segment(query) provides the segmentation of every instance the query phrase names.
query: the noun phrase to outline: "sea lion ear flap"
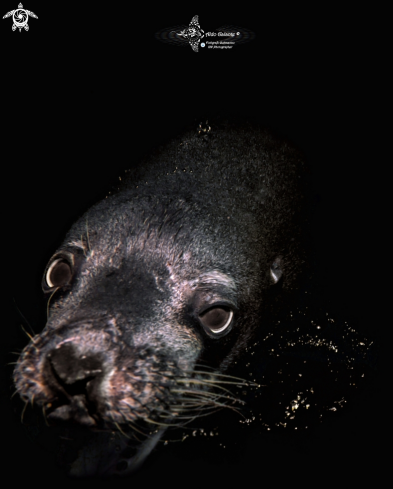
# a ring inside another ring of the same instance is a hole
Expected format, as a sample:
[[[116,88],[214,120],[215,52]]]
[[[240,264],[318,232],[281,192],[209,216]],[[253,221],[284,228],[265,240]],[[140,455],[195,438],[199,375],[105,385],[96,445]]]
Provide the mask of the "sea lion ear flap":
[[[274,284],[275,284],[280,281],[283,275],[282,264],[282,258],[281,256],[277,256],[273,261],[271,264],[270,269],[270,277],[273,283]]]

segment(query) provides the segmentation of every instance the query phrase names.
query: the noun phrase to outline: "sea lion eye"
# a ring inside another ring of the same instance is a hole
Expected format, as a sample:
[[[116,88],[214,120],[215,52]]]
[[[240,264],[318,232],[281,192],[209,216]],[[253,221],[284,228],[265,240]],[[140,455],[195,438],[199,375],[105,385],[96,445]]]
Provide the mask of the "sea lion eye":
[[[233,311],[229,307],[225,306],[218,306],[209,309],[205,312],[204,312],[199,316],[202,324],[206,331],[211,334],[216,335],[225,332],[223,331],[229,332],[229,326],[231,325],[233,316]]]
[[[54,260],[49,267],[45,275],[46,285],[51,288],[54,287],[61,287],[69,283],[71,279],[72,275],[72,269],[70,263],[63,257]]]

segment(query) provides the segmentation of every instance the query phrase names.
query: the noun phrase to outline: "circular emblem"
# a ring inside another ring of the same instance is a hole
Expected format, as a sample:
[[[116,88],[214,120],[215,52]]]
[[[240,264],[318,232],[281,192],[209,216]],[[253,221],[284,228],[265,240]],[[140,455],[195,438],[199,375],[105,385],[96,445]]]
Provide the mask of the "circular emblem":
[[[13,16],[13,20],[16,27],[21,29],[21,28],[25,27],[28,21],[28,16],[27,12],[23,9],[18,8],[14,11]]]

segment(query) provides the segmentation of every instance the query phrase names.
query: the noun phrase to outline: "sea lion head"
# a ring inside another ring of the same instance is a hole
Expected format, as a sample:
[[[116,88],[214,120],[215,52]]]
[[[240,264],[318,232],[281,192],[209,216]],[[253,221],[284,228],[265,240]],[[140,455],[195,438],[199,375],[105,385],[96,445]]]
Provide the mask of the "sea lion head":
[[[225,390],[228,382],[243,383],[224,374],[244,350],[261,322],[262,313],[276,284],[293,275],[298,231],[296,219],[298,193],[296,168],[300,161],[297,153],[286,145],[281,145],[265,132],[250,128],[236,131],[225,126],[207,139],[188,133],[152,157],[145,174],[132,178],[123,190],[96,204],[72,226],[63,243],[50,259],[44,272],[42,287],[48,298],[48,321],[42,333],[35,335],[20,357],[13,376],[21,399],[42,407],[48,424],[75,425],[103,434],[100,451],[88,464],[76,459],[70,469],[74,475],[128,473],[137,468],[154,447],[168,426],[183,426],[196,417],[226,407],[232,408],[242,403]],[[116,442],[121,444],[120,453],[113,453]]]

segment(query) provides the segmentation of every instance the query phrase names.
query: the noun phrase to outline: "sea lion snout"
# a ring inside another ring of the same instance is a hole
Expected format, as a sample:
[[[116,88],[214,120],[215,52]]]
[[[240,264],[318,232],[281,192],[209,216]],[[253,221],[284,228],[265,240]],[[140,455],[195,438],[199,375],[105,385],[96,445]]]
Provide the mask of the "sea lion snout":
[[[51,365],[51,369],[56,377],[62,381],[65,385],[74,385],[79,381],[94,378],[101,377],[104,369],[104,362],[102,356],[94,353],[87,356],[78,357],[77,352],[73,344],[66,343],[48,353],[48,360]]]
[[[95,353],[80,356],[73,343],[65,343],[50,351],[47,356],[45,370],[47,383],[55,393],[57,400],[57,407],[48,413],[48,421],[71,420],[90,427],[96,425],[95,415],[99,409],[101,398],[100,392],[105,370],[105,360],[103,354]]]
[[[165,352],[165,345],[160,344],[158,339],[151,335],[149,345],[135,333],[134,338],[135,345],[129,341],[129,337],[118,332],[113,321],[108,320],[104,322],[82,321],[65,324],[56,328],[47,326],[41,335],[37,335],[23,352],[15,371],[15,380],[18,391],[27,400],[35,399],[35,403],[45,406],[46,417],[50,422],[69,421],[89,426],[97,425],[102,427],[111,428],[117,423],[123,424],[146,416],[159,417],[173,396],[168,386],[176,384],[175,380],[183,375],[174,356]],[[166,395],[161,397],[161,401],[157,399],[157,385],[166,383]]]

